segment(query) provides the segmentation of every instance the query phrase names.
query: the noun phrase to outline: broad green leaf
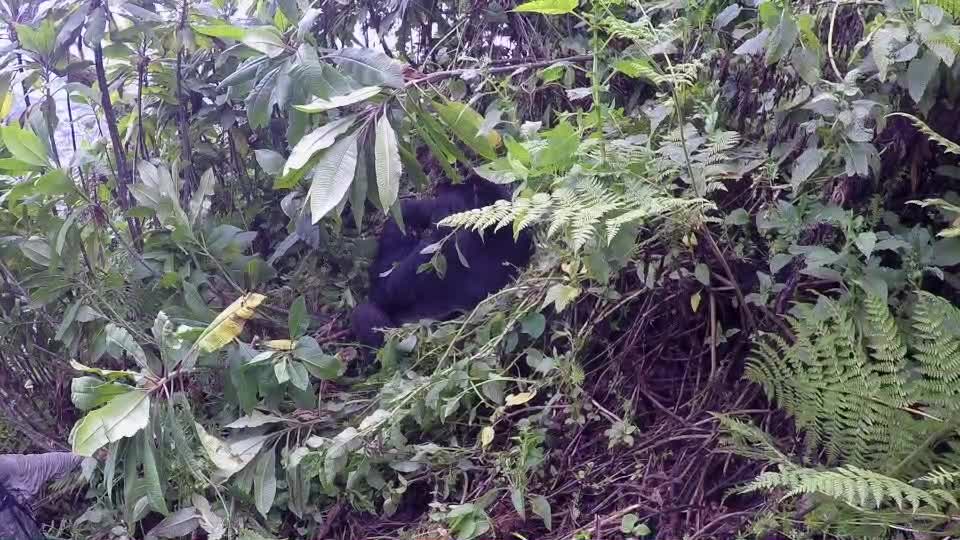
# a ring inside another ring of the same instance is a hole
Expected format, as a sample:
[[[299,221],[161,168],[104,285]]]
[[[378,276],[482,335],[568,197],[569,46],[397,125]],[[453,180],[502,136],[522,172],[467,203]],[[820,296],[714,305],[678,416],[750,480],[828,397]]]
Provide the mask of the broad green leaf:
[[[290,370],[289,363],[288,359],[283,359],[273,365],[275,377],[278,384],[283,384],[287,383],[290,379]]]
[[[196,347],[207,353],[217,351],[235,339],[242,331],[246,321],[252,318],[257,307],[267,298],[263,295],[256,293],[248,293],[235,301],[218,315],[206,329],[196,343]]]
[[[105,331],[106,341],[108,348],[117,347],[129,354],[139,367],[145,369],[154,374],[158,374],[150,367],[145,351],[134,339],[127,330],[112,323],[106,326]]]
[[[284,164],[286,160],[282,155],[275,151],[267,149],[255,149],[255,156],[258,163],[263,171],[272,176],[278,175],[282,173]]]
[[[83,411],[93,410],[107,403],[116,397],[131,391],[134,387],[116,382],[105,382],[99,378],[89,376],[75,377],[71,382],[71,400],[77,408]]]
[[[248,121],[253,128],[265,128],[269,123],[271,115],[271,100],[273,99],[275,84],[279,76],[281,68],[277,67],[266,73],[257,83],[245,100]]]
[[[350,105],[364,101],[376,95],[381,91],[380,87],[373,86],[371,87],[363,87],[347,94],[331,97],[327,99],[319,98],[308,104],[302,105],[294,105],[296,109],[309,113],[316,113]]]
[[[550,504],[544,496],[540,495],[535,495],[530,498],[530,506],[533,513],[542,519],[547,530],[552,530],[552,513]]]
[[[154,510],[165,515],[170,513],[167,508],[155,454],[155,450],[152,433],[144,432],[139,435],[142,443],[142,460],[144,475],[144,485],[148,499]]]
[[[392,207],[398,196],[400,179],[402,170],[396,134],[385,114],[378,121],[376,127],[375,158],[375,167],[379,198],[385,213]]]
[[[288,372],[289,382],[301,390],[307,390],[310,385],[309,375],[305,365],[298,362],[290,362],[288,366]]]
[[[386,86],[399,89],[404,87],[403,66],[382,52],[373,49],[357,48],[343,48],[331,55],[332,60],[348,75],[354,80],[365,86]]]
[[[521,319],[521,331],[529,336],[533,339],[539,338],[544,332],[546,324],[546,318],[540,313],[532,313]]]
[[[278,30],[270,26],[261,26],[246,30],[241,40],[247,46],[272,58],[274,58],[284,53],[287,49]]]
[[[15,158],[0,158],[0,169],[7,172],[12,175],[16,175],[40,170],[40,167],[19,160]],[[4,116],[0,110],[0,117]]]
[[[546,15],[560,15],[572,13],[578,6],[578,0],[532,0],[516,7],[513,11],[518,12],[536,13]]]
[[[45,167],[50,166],[47,149],[41,140],[31,131],[20,127],[14,123],[8,126],[0,127],[0,131],[4,144],[11,153],[13,157],[22,162],[39,167]]]
[[[489,160],[497,159],[496,148],[501,142],[500,135],[493,130],[485,136],[479,134],[484,121],[482,116],[466,104],[451,101],[444,103],[433,103],[434,108],[445,125],[463,142],[479,155]]]
[[[75,221],[83,213],[80,211],[74,211],[68,216],[63,225],[58,232],[55,245],[55,250],[58,255],[62,255],[65,242],[71,228]]]
[[[795,161],[790,182],[795,191],[799,189],[805,181],[811,177],[819,167],[824,157],[824,152],[815,147],[808,147]]]
[[[721,29],[725,27],[735,20],[740,13],[742,9],[740,5],[735,3],[729,5],[718,13],[713,23],[713,27],[716,29]]]
[[[188,535],[196,530],[200,526],[201,516],[195,507],[189,506],[180,509],[166,517],[154,526],[145,536],[145,540],[166,539],[172,539],[181,538]]]
[[[305,297],[300,295],[291,306],[288,317],[288,324],[289,334],[291,339],[298,339],[306,333],[310,325],[310,318],[307,311]]]
[[[139,380],[143,377],[139,373],[127,370],[111,370],[88,366],[81,364],[75,360],[71,360],[70,363],[71,368],[77,371],[94,374],[112,381],[124,378],[129,378],[135,381]]]
[[[343,373],[344,367],[342,363],[338,357],[325,353],[314,338],[308,336],[298,339],[292,354],[296,359],[300,360],[311,374],[318,379],[327,380],[335,379]]]
[[[51,251],[49,245],[46,240],[39,237],[33,237],[22,242],[19,247],[23,255],[35,263],[44,266],[49,266],[51,262]]]
[[[203,213],[204,207],[207,202],[207,198],[213,196],[216,179],[214,168],[210,167],[201,177],[199,187],[193,193],[189,206],[189,213],[190,223],[194,225],[197,224],[198,220]]]
[[[768,66],[777,63],[788,54],[793,47],[799,37],[799,29],[797,25],[796,20],[788,8],[782,11],[779,23],[777,27],[771,35],[767,45],[765,58]]]
[[[930,51],[926,51],[923,55],[910,61],[907,71],[907,85],[909,93],[915,103],[919,103],[923,98],[929,84],[936,73],[941,60],[936,54]]]
[[[257,460],[254,478],[254,497],[257,510],[265,517],[273,505],[276,496],[277,486],[275,458],[275,453],[272,448],[268,448]]]
[[[62,169],[56,168],[49,171],[38,178],[35,185],[37,192],[49,196],[53,196],[71,193],[74,189],[74,185],[68,175]]]
[[[50,58],[56,48],[57,36],[57,27],[52,17],[45,17],[39,25],[33,26],[18,24],[15,25],[20,45],[25,49],[37,53],[46,58]]]
[[[356,171],[358,155],[358,139],[355,135],[340,140],[322,154],[313,171],[313,179],[309,194],[312,223],[316,223],[339,204],[344,198],[353,181]]]
[[[286,420],[280,417],[265,414],[255,409],[251,414],[244,416],[225,426],[227,429],[239,429],[259,427],[268,424],[285,422]]]
[[[291,171],[303,169],[316,153],[333,145],[337,137],[347,131],[353,124],[356,117],[352,115],[338,119],[316,129],[303,137],[294,147],[283,168],[283,175],[287,176]]]
[[[193,30],[201,34],[213,37],[230,39],[240,41],[247,35],[247,30],[243,28],[228,24],[214,24],[212,25],[191,25]]]
[[[268,439],[268,435],[254,435],[244,434],[224,440],[209,434],[200,424],[195,423],[196,431],[209,459],[217,469],[213,477],[219,481],[225,481],[245,467],[255,458]]]
[[[88,457],[105,445],[135,435],[149,423],[150,401],[149,393],[142,390],[133,390],[114,398],[102,408],[90,412],[77,424],[72,434],[72,444],[73,452],[82,456]]]
[[[68,307],[65,311],[62,319],[54,338],[59,341],[63,341],[63,339],[75,319],[81,305],[80,301],[76,301]]]

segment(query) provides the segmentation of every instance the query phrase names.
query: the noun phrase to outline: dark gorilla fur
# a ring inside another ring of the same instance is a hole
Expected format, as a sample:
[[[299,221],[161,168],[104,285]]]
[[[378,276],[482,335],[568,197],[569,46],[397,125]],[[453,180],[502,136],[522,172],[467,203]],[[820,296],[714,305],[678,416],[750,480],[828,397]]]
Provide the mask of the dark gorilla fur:
[[[459,230],[444,243],[441,251],[447,262],[446,273],[442,279],[433,269],[417,273],[419,267],[430,260],[433,255],[420,253],[424,248],[443,239],[452,229],[438,228],[437,223],[449,215],[493,204],[498,200],[511,198],[509,188],[491,183],[472,175],[461,184],[441,183],[433,198],[402,201],[401,208],[406,235],[394,220],[387,221],[380,236],[377,255],[370,269],[371,288],[369,301],[355,308],[351,316],[352,331],[360,342],[371,347],[381,347],[384,338],[377,328],[387,328],[423,319],[444,320],[462,311],[471,309],[490,294],[504,288],[529,261],[532,249],[532,237],[528,231],[523,231],[515,242],[511,226],[495,232],[489,230],[481,237],[479,233]],[[462,266],[456,245],[470,267]]]

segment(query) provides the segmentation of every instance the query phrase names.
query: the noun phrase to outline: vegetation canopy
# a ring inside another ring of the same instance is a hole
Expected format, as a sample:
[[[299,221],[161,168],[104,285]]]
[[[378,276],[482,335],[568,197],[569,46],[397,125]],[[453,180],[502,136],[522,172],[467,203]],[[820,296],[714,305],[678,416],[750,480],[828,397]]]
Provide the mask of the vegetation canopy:
[[[0,117],[0,447],[7,452],[67,450],[89,457],[79,478],[58,484],[37,506],[50,538],[383,539],[820,538],[926,538],[955,536],[960,501],[960,198],[953,189],[960,176],[960,3],[953,0],[496,0],[0,0]],[[478,175],[511,195],[443,218],[417,274],[471,266],[457,235],[533,237],[536,255],[515,281],[449,321],[419,321],[388,330],[378,351],[357,344],[346,322],[370,291],[368,272],[384,222],[404,223],[403,202]]]

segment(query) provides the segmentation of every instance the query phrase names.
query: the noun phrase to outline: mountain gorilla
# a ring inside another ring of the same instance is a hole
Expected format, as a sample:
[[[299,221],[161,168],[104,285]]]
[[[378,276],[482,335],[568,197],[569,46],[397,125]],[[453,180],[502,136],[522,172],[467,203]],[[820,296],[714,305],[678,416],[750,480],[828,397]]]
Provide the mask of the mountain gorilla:
[[[530,231],[525,231],[514,241],[512,227],[505,227],[495,232],[487,230],[482,238],[478,232],[438,228],[437,223],[449,215],[493,204],[498,200],[511,198],[509,188],[491,183],[473,174],[460,184],[440,183],[433,198],[404,200],[401,204],[405,232],[392,220],[386,223],[380,235],[377,255],[370,269],[371,288],[369,301],[355,307],[351,317],[353,331],[359,342],[372,347],[383,346],[383,334],[377,330],[423,319],[443,320],[454,317],[458,312],[471,309],[490,294],[503,288],[531,258],[532,238]],[[447,263],[443,278],[432,269],[417,271],[434,256],[421,251],[426,247],[438,242],[452,233],[440,249]],[[458,247],[469,267],[463,265],[457,251]]]

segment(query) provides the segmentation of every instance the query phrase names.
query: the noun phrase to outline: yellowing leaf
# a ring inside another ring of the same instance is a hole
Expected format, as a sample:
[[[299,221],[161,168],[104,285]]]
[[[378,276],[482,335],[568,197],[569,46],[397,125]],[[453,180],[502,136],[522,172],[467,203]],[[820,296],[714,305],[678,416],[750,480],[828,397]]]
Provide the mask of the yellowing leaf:
[[[287,339],[283,339],[281,340],[270,340],[263,342],[266,347],[274,350],[281,351],[286,351],[293,350],[294,346],[293,340]]]
[[[491,444],[493,440],[495,435],[495,429],[491,426],[485,426],[481,431],[480,436],[481,444],[483,448],[487,447]]]
[[[697,312],[701,302],[701,296],[699,291],[690,297],[690,303],[692,311],[696,313]]]
[[[559,15],[571,13],[578,7],[578,0],[532,0],[516,7],[513,11],[518,12],[522,12],[537,13],[547,15]]]
[[[255,310],[265,299],[264,295],[256,293],[249,293],[239,298],[227,308],[220,313],[210,325],[206,328],[196,344],[199,349],[205,352],[212,352],[220,349],[236,338],[242,331],[246,321],[253,317]]]
[[[528,402],[536,396],[535,392],[522,392],[518,394],[512,394],[507,396],[505,402],[507,406],[514,406],[521,405]]]

